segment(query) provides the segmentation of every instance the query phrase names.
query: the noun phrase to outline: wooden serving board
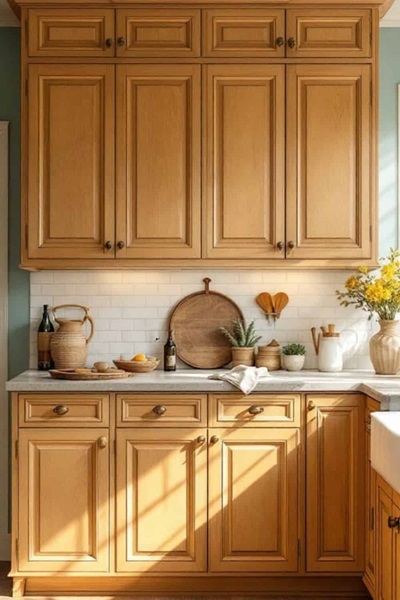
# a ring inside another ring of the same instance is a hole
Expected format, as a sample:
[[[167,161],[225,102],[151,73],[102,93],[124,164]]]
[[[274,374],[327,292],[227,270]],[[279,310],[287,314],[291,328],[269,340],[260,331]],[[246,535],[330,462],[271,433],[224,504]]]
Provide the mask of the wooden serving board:
[[[205,290],[185,297],[175,308],[170,318],[169,328],[173,330],[174,339],[177,346],[177,355],[185,363],[195,368],[212,369],[220,368],[231,361],[231,346],[229,342],[220,330],[221,325],[231,329],[233,320],[244,319],[241,311],[235,303],[225,295],[210,290],[209,285],[211,281],[209,278],[204,278]]]
[[[51,377],[55,379],[70,380],[80,381],[99,380],[103,380],[122,379],[134,376],[133,373],[121,372],[122,371],[111,373],[90,372],[86,373],[78,373],[73,369],[54,369],[49,371]]]

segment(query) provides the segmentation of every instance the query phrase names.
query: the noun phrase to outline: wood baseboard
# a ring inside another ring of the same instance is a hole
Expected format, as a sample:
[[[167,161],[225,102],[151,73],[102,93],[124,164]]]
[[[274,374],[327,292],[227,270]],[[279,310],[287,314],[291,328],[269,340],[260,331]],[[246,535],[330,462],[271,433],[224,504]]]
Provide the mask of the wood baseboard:
[[[25,580],[25,595],[58,595],[76,595],[83,596],[88,595],[117,596],[141,594],[160,594],[164,595],[179,594],[238,594],[272,596],[283,594],[288,597],[301,595],[307,597],[342,597],[346,595],[353,597],[370,598],[360,577],[244,577],[231,577],[227,576],[211,577],[198,576],[192,577],[145,577],[141,576],[131,577],[81,577],[30,577]]]

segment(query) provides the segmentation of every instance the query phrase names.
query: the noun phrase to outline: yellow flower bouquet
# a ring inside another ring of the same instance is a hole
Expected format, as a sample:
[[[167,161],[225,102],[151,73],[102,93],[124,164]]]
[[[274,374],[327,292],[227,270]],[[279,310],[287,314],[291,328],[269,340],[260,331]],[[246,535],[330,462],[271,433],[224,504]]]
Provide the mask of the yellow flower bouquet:
[[[342,306],[356,305],[354,306],[370,313],[369,319],[373,317],[374,312],[378,316],[380,320],[390,321],[395,320],[398,312],[400,312],[400,251],[391,249],[389,256],[385,259],[381,259],[385,263],[381,265],[379,275],[374,275],[370,274],[367,267],[360,267],[357,274],[350,275],[345,284],[346,291],[336,291],[337,296]]]

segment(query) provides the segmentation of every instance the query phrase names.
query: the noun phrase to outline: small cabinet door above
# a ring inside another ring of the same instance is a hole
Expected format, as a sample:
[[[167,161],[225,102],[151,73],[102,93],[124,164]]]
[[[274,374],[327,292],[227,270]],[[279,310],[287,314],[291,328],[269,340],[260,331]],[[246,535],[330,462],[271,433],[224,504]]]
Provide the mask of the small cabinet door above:
[[[114,199],[114,67],[106,65],[71,65],[29,65],[29,92],[28,103],[29,135],[27,139],[28,167],[27,186],[28,258],[33,259],[109,259],[114,257],[113,251],[115,206]]]
[[[287,167],[286,222],[288,259],[334,259],[343,260],[371,258],[371,180],[373,176],[373,167],[371,159],[371,97],[370,93],[371,69],[369,65],[288,65],[287,94],[287,128],[286,145]]]
[[[117,67],[117,258],[200,258],[200,65],[173,65],[163,64],[159,65],[126,65]]]
[[[284,237],[284,65],[242,65],[222,64],[205,66],[203,94],[205,121],[203,125],[203,175],[204,187],[203,254],[206,258],[251,259],[284,258],[280,243]]]

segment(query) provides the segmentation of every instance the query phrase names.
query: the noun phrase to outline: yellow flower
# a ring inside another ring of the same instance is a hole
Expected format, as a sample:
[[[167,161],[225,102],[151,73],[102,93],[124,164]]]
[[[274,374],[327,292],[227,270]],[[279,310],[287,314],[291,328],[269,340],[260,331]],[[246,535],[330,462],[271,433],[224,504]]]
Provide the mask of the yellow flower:
[[[365,296],[367,301],[374,303],[381,303],[386,300],[390,300],[392,295],[391,289],[385,286],[383,280],[379,279],[372,283],[367,285],[365,291]]]
[[[358,277],[357,275],[353,275],[349,277],[346,282],[345,285],[348,290],[352,290],[356,289],[360,286],[360,282]]]
[[[359,272],[363,274],[367,274],[368,272],[368,267],[364,266],[360,266],[358,270],[359,270]]]
[[[382,266],[381,270],[382,278],[389,280],[393,278],[396,272],[396,268],[395,264],[391,263]]]

